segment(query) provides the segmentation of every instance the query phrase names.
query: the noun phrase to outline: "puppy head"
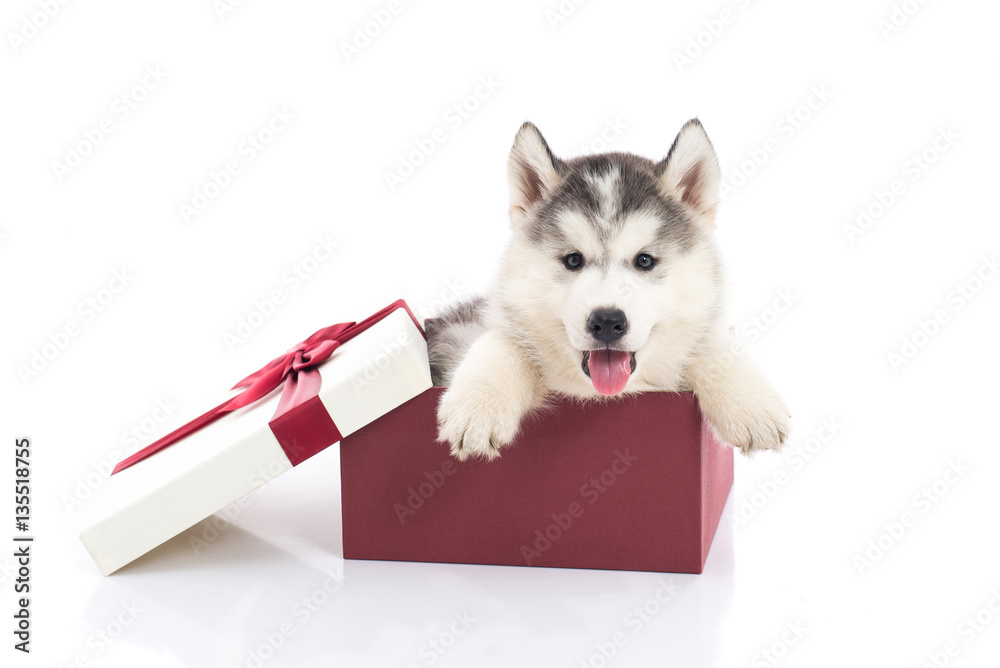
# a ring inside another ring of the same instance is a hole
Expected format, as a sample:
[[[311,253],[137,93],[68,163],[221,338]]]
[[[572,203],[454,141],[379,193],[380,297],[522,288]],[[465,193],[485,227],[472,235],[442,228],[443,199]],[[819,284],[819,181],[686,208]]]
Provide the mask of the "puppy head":
[[[577,380],[606,396],[624,391],[631,377],[642,375],[651,337],[690,328],[716,308],[717,262],[710,232],[714,224],[720,176],[716,155],[700,122],[693,120],[684,125],[665,158],[658,163],[627,153],[608,153],[563,161],[555,157],[536,126],[526,122],[518,134],[508,162],[511,219],[514,235],[506,257],[503,292],[510,311],[516,314],[518,334],[528,344],[559,348],[565,360],[574,359]]]

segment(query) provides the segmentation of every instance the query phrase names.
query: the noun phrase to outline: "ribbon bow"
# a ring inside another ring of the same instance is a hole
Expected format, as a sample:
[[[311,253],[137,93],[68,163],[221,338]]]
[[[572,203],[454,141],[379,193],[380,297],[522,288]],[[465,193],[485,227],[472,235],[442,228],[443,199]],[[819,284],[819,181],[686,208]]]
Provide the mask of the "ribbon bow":
[[[361,322],[339,323],[319,330],[284,354],[237,383],[232,389],[243,391],[118,463],[112,471],[113,475],[167,447],[232,412],[250,405],[266,396],[283,384],[283,390],[272,421],[317,395],[321,389],[322,379],[317,367],[330,358],[339,346],[372,326],[400,307],[406,309],[412,319],[417,322],[403,300],[399,300]]]

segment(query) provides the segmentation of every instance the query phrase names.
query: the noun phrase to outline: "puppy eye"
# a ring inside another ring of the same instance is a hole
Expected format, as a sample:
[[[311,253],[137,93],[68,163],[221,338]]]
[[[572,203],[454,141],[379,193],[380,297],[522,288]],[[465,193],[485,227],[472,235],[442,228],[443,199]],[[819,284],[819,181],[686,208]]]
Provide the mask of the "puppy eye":
[[[651,270],[656,265],[656,260],[651,255],[644,253],[639,253],[634,260],[634,266],[638,269],[645,271]]]
[[[562,259],[565,267],[570,270],[573,271],[580,269],[583,265],[584,261],[582,255],[579,253],[574,252],[567,255]]]

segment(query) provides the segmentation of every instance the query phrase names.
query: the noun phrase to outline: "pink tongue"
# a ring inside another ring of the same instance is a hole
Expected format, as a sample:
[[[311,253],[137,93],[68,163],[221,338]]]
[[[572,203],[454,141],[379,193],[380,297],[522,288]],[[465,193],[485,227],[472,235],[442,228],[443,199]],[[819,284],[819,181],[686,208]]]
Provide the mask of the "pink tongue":
[[[594,388],[603,395],[615,395],[624,390],[630,375],[630,354],[626,351],[621,351],[605,349],[589,351],[588,367]]]

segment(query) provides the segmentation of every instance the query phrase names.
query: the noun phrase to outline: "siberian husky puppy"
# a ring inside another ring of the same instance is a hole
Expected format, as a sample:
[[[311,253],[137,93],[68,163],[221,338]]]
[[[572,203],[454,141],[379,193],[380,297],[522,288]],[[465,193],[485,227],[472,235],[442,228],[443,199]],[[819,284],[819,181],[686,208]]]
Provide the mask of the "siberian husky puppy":
[[[439,440],[448,442],[456,458],[493,457],[514,440],[524,416],[553,395],[598,399],[639,392],[693,390],[705,415],[722,439],[748,453],[782,447],[789,429],[789,413],[783,401],[746,355],[730,355],[732,338],[719,318],[722,295],[722,272],[713,232],[721,175],[715,152],[699,120],[685,123],[665,158],[657,162],[627,153],[609,153],[562,160],[555,157],[537,127],[526,122],[517,135],[507,164],[512,234],[490,293],[427,322],[434,383],[448,387],[438,407]]]

